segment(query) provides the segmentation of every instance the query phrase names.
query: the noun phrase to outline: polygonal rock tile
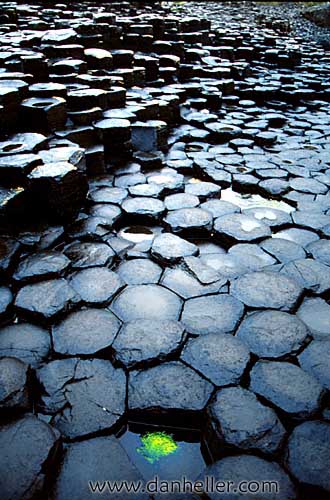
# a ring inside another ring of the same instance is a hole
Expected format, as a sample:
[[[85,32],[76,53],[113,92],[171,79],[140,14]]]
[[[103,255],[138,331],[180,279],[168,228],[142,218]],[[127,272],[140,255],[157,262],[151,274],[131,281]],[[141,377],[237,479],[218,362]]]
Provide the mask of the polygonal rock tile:
[[[330,388],[330,341],[312,341],[304,350],[298,357],[299,363],[303,370],[311,375],[325,388],[329,390]]]
[[[183,193],[178,193],[167,196],[164,201],[167,210],[177,210],[183,208],[193,208],[199,205],[199,198],[193,194]]]
[[[270,310],[255,312],[247,316],[241,324],[235,336],[246,344],[251,352],[262,358],[275,358],[283,356],[290,353],[295,353],[300,349],[309,333],[307,328],[303,322],[297,317],[286,312]]]
[[[214,478],[214,481],[220,481],[226,483],[233,482],[235,486],[246,482],[258,482],[259,486],[268,477],[278,485],[278,489],[273,488],[267,495],[267,499],[272,500],[293,500],[297,499],[294,486],[286,472],[275,462],[270,462],[256,456],[250,455],[239,455],[224,458],[207,467],[200,477],[203,481],[206,476]],[[229,500],[241,499],[242,495],[238,490],[236,493],[232,492],[227,495]],[[253,487],[254,492],[248,493],[244,493],[244,499],[253,500],[257,496]],[[219,492],[207,492],[211,500],[219,498]],[[228,491],[224,489],[221,491]]]
[[[208,211],[212,214],[214,218],[218,218],[227,215],[240,212],[240,208],[237,206],[227,201],[219,199],[212,199],[210,200],[205,202],[199,207],[204,210]]]
[[[0,237],[0,270],[5,273],[11,265],[18,254],[20,247],[20,243],[13,239],[6,237]]]
[[[28,380],[28,365],[17,358],[5,357],[0,359],[0,409],[28,409],[29,405]]]
[[[115,352],[116,359],[122,362],[127,368],[131,368],[135,365],[142,362],[148,362],[154,359],[162,360],[171,353],[179,349],[185,339],[184,327],[178,321],[162,320],[153,319],[155,320],[137,320],[129,322],[123,325],[112,346]]]
[[[295,427],[288,441],[285,460],[288,468],[291,473],[296,479],[302,483],[316,486],[322,488],[328,492],[330,491],[330,449],[329,445],[330,439],[330,424],[319,421],[309,421],[301,424]]]
[[[71,276],[69,282],[72,287],[81,297],[84,302],[92,304],[103,304],[109,302],[113,296],[117,293],[119,289],[123,287],[124,283],[116,273],[104,267],[97,267],[95,268],[84,269]]]
[[[129,410],[143,410],[159,408],[165,410],[173,409],[191,411],[201,411],[206,405],[211,395],[213,388],[212,384],[198,375],[194,370],[177,361],[173,361],[156,366],[147,370],[130,372],[128,388],[128,402]]]
[[[250,389],[254,392],[262,396],[285,412],[294,416],[307,417],[313,414],[318,410],[322,394],[322,388],[315,378],[311,376],[296,365],[286,362],[258,361],[250,373]]]
[[[242,450],[259,450],[265,453],[270,454],[276,452],[282,442],[285,435],[285,430],[275,411],[259,402],[254,393],[241,387],[229,387],[219,390],[216,394],[215,398],[208,408],[208,412],[219,450],[221,449],[223,443],[236,447]]]
[[[0,428],[0,446],[1,450],[0,461],[0,483],[1,499],[8,500],[22,498],[32,498],[41,493],[45,479],[45,465],[49,460],[53,462],[53,454],[59,439],[59,434],[51,426],[31,415],[27,415],[21,419]]]
[[[239,383],[241,377],[250,358],[249,350],[241,341],[229,334],[210,334],[203,335],[189,341],[184,348],[181,357],[182,360],[210,380],[215,386],[222,386]]]
[[[162,268],[152,261],[148,259],[133,259],[122,262],[116,270],[116,272],[121,279],[126,283],[130,285],[148,284],[153,283],[157,283],[162,273]]]
[[[243,214],[234,213],[232,214],[225,215],[216,219],[214,223],[214,232],[220,237],[225,237],[235,241],[245,241],[250,242],[259,240],[270,236],[271,232],[269,226],[253,217]]]
[[[86,435],[112,427],[124,413],[125,409],[126,387],[126,377],[124,371],[113,367],[110,361],[97,359],[91,360],[81,360],[77,358],[72,358],[51,362],[38,371],[37,376],[44,389],[44,394],[42,398],[42,410],[53,415],[52,424],[66,437],[70,439]]]
[[[7,310],[13,299],[13,295],[9,287],[4,286],[0,286],[0,315],[4,314]]]
[[[116,297],[112,303],[111,308],[114,312],[122,321],[126,322],[138,319],[169,319],[178,320],[182,306],[182,301],[177,295],[161,286],[152,284],[150,285],[145,285],[129,286]]]
[[[16,281],[36,281],[59,276],[70,264],[70,260],[60,252],[45,252],[37,254],[31,255],[20,262],[13,276]]]
[[[270,208],[256,207],[258,208],[251,208],[243,210],[242,213],[246,215],[254,217],[258,220],[263,222],[269,226],[274,227],[279,227],[288,224],[292,223],[291,217],[288,213],[281,210]]]
[[[103,477],[112,482],[121,482],[124,477],[127,482],[143,483],[143,479],[139,472],[132,463],[117,439],[113,436],[107,436],[103,437],[99,437],[72,444],[67,448],[61,468],[55,484],[53,496],[54,500],[63,500],[69,497],[72,500],[80,500],[91,499],[96,496],[89,488],[90,483],[94,485]],[[133,496],[138,500],[146,499],[150,497],[143,493],[137,493]],[[114,498],[124,497],[118,494]]]
[[[73,243],[64,249],[64,253],[69,257],[72,262],[72,268],[83,268],[88,267],[110,265],[115,254],[115,253],[110,246],[104,243],[82,242],[76,242],[78,243]]]
[[[24,323],[7,325],[0,330],[0,357],[4,356],[15,357],[35,368],[37,368],[47,357],[49,353],[51,345],[50,340],[50,336],[47,330],[41,328],[35,325]]]
[[[53,327],[52,333],[54,348],[55,352],[65,355],[77,356],[78,355],[92,355],[103,349],[110,347],[113,342],[120,327],[120,321],[109,311],[105,309],[92,309],[90,308],[72,313],[56,326]]]
[[[286,263],[297,259],[302,259],[306,257],[306,253],[303,247],[292,241],[286,239],[278,238],[270,238],[265,240],[260,243],[260,247],[273,256],[280,262]]]
[[[313,259],[299,259],[288,263],[283,266],[280,271],[281,274],[291,277],[304,288],[311,291],[315,294],[322,294],[330,288],[330,267],[327,266]]]
[[[185,303],[182,315],[182,321],[188,332],[197,335],[203,335],[211,333],[223,333],[232,332],[236,327],[243,315],[244,307],[242,303],[233,297],[227,294],[220,294],[204,297],[192,298]]]
[[[155,238],[152,244],[151,253],[155,258],[161,262],[169,263],[173,263],[184,257],[198,255],[199,251],[197,246],[177,236],[170,233],[162,233]]]
[[[303,229],[293,227],[288,229],[284,229],[275,233],[272,237],[276,239],[277,238],[285,239],[295,243],[305,248],[311,243],[320,239],[318,235],[315,232]]]
[[[309,329],[313,337],[318,340],[330,339],[330,305],[324,300],[320,298],[305,298],[305,299],[297,311],[297,315]]]
[[[134,216],[148,216],[157,217],[161,215],[165,211],[165,207],[164,203],[160,200],[154,198],[142,197],[135,197],[133,198],[127,198],[121,205],[123,210],[128,214]]]
[[[307,248],[308,252],[310,252],[314,258],[315,259],[321,262],[326,265],[330,266],[330,240],[325,239],[321,239],[319,240],[311,243]]]
[[[282,275],[278,273],[264,272],[255,272],[244,275],[231,282],[230,293],[239,300],[248,306],[259,308],[271,308],[283,310],[289,310],[293,308],[297,302],[303,290],[300,284],[291,278]]]
[[[16,297],[15,305],[18,310],[28,314],[42,317],[44,319],[50,319],[56,315],[64,312],[71,308],[75,304],[80,301],[80,297],[72,287],[68,283],[64,278],[58,279],[50,280],[26,286],[20,289]]]
[[[167,288],[173,291],[183,298],[186,299],[219,292],[221,288],[225,285],[226,279],[223,278],[216,282],[206,285],[201,284],[192,274],[178,267],[173,269],[166,269],[163,275],[160,283]]]
[[[199,208],[184,208],[182,209],[176,210],[169,212],[165,219],[166,224],[175,232],[187,230],[198,230],[203,229],[210,230],[212,225],[213,217],[211,213],[206,211]]]

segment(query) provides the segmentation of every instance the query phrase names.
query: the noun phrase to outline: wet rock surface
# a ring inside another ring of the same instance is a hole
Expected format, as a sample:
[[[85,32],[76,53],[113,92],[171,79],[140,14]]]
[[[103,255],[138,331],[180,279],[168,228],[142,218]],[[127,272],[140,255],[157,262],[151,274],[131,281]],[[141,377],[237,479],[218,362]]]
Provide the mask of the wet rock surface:
[[[137,420],[155,430],[191,428],[202,436],[194,442],[207,465],[204,473],[223,480],[279,480],[280,493],[266,498],[326,498],[330,490],[329,480],[330,224],[329,29],[306,20],[301,2],[76,2],[67,4],[32,2],[3,3],[0,7],[0,297],[0,498],[92,498],[87,480],[141,480],[134,456],[140,452],[121,447],[120,434]],[[179,452],[185,447],[179,439],[179,450],[158,463],[170,468],[171,459],[184,461]],[[195,498],[190,493],[177,494],[176,498]],[[207,498],[218,498],[218,493],[207,492]],[[239,498],[233,491],[227,498]]]

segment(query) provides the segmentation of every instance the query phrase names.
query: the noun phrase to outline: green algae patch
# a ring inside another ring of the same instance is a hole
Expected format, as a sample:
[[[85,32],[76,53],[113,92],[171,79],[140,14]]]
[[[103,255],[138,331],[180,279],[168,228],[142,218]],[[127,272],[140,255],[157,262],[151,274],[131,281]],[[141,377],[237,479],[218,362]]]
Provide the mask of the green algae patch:
[[[157,461],[161,458],[172,454],[176,452],[179,447],[178,445],[172,437],[164,432],[151,432],[153,433],[148,433],[141,437],[142,446],[137,448],[137,452],[143,456],[148,462],[152,464]]]

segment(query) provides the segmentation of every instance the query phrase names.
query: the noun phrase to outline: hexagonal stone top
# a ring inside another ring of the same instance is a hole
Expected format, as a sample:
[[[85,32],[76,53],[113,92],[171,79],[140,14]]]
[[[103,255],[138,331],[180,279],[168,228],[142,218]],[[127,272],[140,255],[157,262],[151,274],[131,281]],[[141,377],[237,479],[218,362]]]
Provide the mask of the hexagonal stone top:
[[[250,373],[250,389],[254,392],[262,396],[287,413],[303,417],[308,417],[318,410],[323,391],[322,386],[318,383],[316,379],[297,366],[287,362],[258,361]]]
[[[241,341],[229,334],[210,334],[206,335],[202,335],[195,339],[190,340],[185,346],[181,355],[182,360],[207,378],[217,386],[222,386],[239,383],[241,377],[250,358],[249,350]]]
[[[51,362],[38,371],[37,376],[45,390],[45,394],[42,398],[41,409],[53,415],[52,424],[67,438],[74,438],[111,428],[125,412],[126,386],[126,377],[123,369],[115,369],[109,361],[101,359],[83,360],[76,358],[70,358]]]
[[[234,213],[232,214],[225,215],[215,220],[214,227],[215,232],[220,235],[224,235],[238,241],[254,241],[271,236],[271,231],[268,225],[254,217],[238,213]]]
[[[121,323],[112,312],[105,309],[95,309],[89,308],[72,313],[52,329],[52,333],[54,348],[55,352],[65,355],[73,355],[71,356],[94,354],[101,350],[111,346],[120,327]]]
[[[196,229],[210,229],[212,225],[213,217],[211,213],[206,211],[199,208],[183,208],[181,209],[172,211],[166,216],[165,221],[175,232],[183,230]]]
[[[294,353],[300,349],[309,333],[308,329],[302,321],[294,315],[285,312],[273,310],[267,310],[265,311],[255,312],[245,318],[241,324],[235,336],[245,343],[253,353],[262,358],[275,358],[283,356],[290,353]]]
[[[158,216],[162,214],[165,210],[165,206],[163,202],[155,198],[141,197],[137,197],[133,198],[127,198],[122,204],[122,209],[127,213],[131,215],[137,215]]]
[[[182,306],[182,301],[177,295],[161,286],[151,284],[149,285],[144,285],[130,286],[125,289],[116,297],[112,303],[111,308],[114,312],[122,321],[126,322],[138,319],[169,319],[178,320]]]
[[[324,300],[320,298],[305,298],[298,310],[297,315],[309,329],[312,335],[315,339],[324,340],[322,339],[330,340],[330,305]]]
[[[96,267],[92,268],[84,269],[74,274],[69,281],[71,285],[81,297],[84,302],[95,304],[100,303],[100,304],[108,302],[118,291],[118,290],[124,286],[124,283],[116,273],[104,267]]]
[[[0,330],[0,357],[6,356],[15,357],[36,368],[47,358],[49,351],[51,347],[50,336],[47,330],[28,323],[20,323],[6,326]]]
[[[148,320],[140,319],[125,324],[121,329],[112,346],[115,352],[116,359],[121,361],[128,369],[139,363],[144,362],[149,362],[154,359],[163,359],[172,352],[177,350],[183,343],[185,336],[183,325],[176,321],[167,320],[147,319]]]
[[[157,259],[161,261],[170,262],[174,262],[184,257],[198,255],[199,251],[197,246],[176,235],[169,233],[163,233],[155,237],[152,245],[151,250],[152,255]]]
[[[159,408],[167,410],[172,409],[200,411],[205,407],[211,395],[213,388],[212,384],[200,376],[193,370],[180,362],[174,361],[159,365],[144,371],[132,371],[129,376],[128,397],[128,405],[130,410],[144,410],[148,409]]]
[[[313,340],[302,352],[298,357],[299,363],[303,370],[313,376],[322,386],[328,390],[330,389],[330,341],[324,341],[326,340],[319,341]]]
[[[142,258],[133,259],[122,262],[116,270],[116,272],[124,282],[130,285],[139,285],[144,284],[157,283],[162,273],[162,268],[150,259]]]
[[[230,288],[230,293],[249,307],[264,308],[270,308],[284,310],[289,310],[293,308],[297,302],[304,288],[293,279],[275,272],[252,272],[244,275],[232,281]]]
[[[223,333],[232,332],[236,327],[242,316],[244,311],[244,307],[242,303],[230,295],[226,294],[219,294],[205,297],[199,297],[188,300],[185,304],[182,315],[182,321],[188,332],[197,335],[204,335],[210,333]]]

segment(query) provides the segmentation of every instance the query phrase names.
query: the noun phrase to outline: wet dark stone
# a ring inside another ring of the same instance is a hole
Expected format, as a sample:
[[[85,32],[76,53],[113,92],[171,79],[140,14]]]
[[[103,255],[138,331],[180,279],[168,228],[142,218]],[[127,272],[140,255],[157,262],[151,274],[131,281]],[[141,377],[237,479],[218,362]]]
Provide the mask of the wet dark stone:
[[[291,278],[282,275],[278,273],[264,272],[256,272],[246,274],[232,281],[230,288],[230,293],[239,300],[249,307],[262,308],[270,308],[284,310],[284,311],[291,310],[297,302],[302,292],[302,286]]]
[[[259,361],[252,369],[250,373],[250,389],[290,415],[302,418],[307,418],[312,415],[318,410],[323,392],[322,387],[316,379],[297,366],[287,362]]]
[[[125,409],[126,385],[126,377],[122,369],[114,369],[110,361],[97,359],[91,360],[81,360],[76,357],[64,360],[53,361],[38,371],[38,378],[44,389],[41,405],[41,409],[48,414],[53,414],[52,423],[65,437],[70,439],[91,434],[106,429],[111,429],[124,413]]]
[[[215,386],[222,386],[239,383],[241,377],[250,358],[249,351],[241,341],[229,334],[225,334],[212,333],[214,334],[202,335],[195,339],[190,340],[185,346],[181,355],[181,359],[212,382]]]
[[[89,197],[93,202],[98,203],[109,203],[121,205],[123,201],[124,201],[128,194],[128,190],[120,187],[99,187],[94,189],[89,192]]]
[[[260,358],[277,358],[290,353],[296,353],[302,346],[306,338],[309,333],[307,328],[302,321],[294,315],[289,314],[285,312],[272,310],[255,312],[247,316],[241,324],[237,332],[236,337],[246,344],[250,350]]]
[[[4,314],[7,310],[13,299],[13,295],[11,291],[8,287],[2,286],[0,286],[0,315]]]
[[[261,242],[260,246],[271,255],[273,256],[280,262],[286,263],[298,259],[303,259],[306,255],[305,250],[299,245],[293,241],[287,239],[277,238],[270,238]]]
[[[173,291],[183,298],[186,299],[219,292],[227,281],[223,278],[215,282],[205,285],[201,284],[192,274],[178,267],[173,269],[166,269],[161,280],[161,284],[167,288]]]
[[[28,373],[28,365],[18,359],[11,357],[4,357],[0,359],[0,409],[14,409],[16,410],[21,409],[26,410],[29,408]]]
[[[17,154],[9,156],[0,156],[0,178],[1,184],[12,186],[16,186],[21,183],[26,183],[26,176],[36,167],[42,163],[41,159],[38,155],[25,153],[21,154]]]
[[[35,368],[39,367],[47,358],[50,350],[50,337],[48,331],[32,324],[24,323],[7,325],[0,330],[0,357],[4,356],[15,357]]]
[[[124,284],[118,275],[114,272],[104,267],[98,267],[94,268],[90,268],[81,270],[70,277],[69,282],[72,287],[80,296],[84,302],[92,304],[103,304],[109,302],[112,298]]]
[[[169,233],[162,233],[155,238],[152,244],[151,251],[152,256],[161,262],[168,263],[173,263],[185,257],[198,255],[199,251],[197,246],[192,243],[185,240],[176,235]]]
[[[162,320],[153,319],[155,320],[137,320],[126,323],[121,329],[112,346],[115,352],[115,358],[122,363],[128,368],[134,368],[137,364],[149,362],[156,359],[163,360],[170,354],[176,352],[182,345],[185,339],[184,327],[178,321]]]
[[[162,268],[152,261],[148,259],[131,259],[120,264],[116,271],[118,275],[126,284],[131,285],[138,285],[154,283],[158,283],[160,277],[162,273]]]
[[[93,355],[99,351],[111,346],[120,327],[120,321],[109,311],[105,309],[94,309],[90,308],[72,313],[56,326],[52,328],[52,334],[54,351],[63,355],[69,355],[73,356],[82,355]]]
[[[210,230],[212,225],[213,218],[210,212],[208,212],[199,208],[189,208],[185,209],[174,210],[168,213],[165,219],[166,224],[171,228],[173,232],[178,232],[186,230],[190,230],[190,231],[203,229]]]
[[[134,371],[130,373],[128,387],[128,404],[129,410],[148,410],[157,409],[168,410],[173,409],[191,411],[201,411],[206,405],[211,395],[213,388],[212,384],[198,375],[195,371],[180,362],[173,361],[142,371]]]
[[[241,387],[228,387],[218,391],[214,399],[208,408],[208,412],[217,447],[220,451],[223,443],[244,450],[259,450],[267,454],[275,453],[282,444],[285,433],[285,429],[276,414],[274,410],[262,404],[257,398],[254,393]]]
[[[291,474],[299,481],[305,484],[317,486],[329,492],[330,490],[330,477],[329,472],[330,454],[330,450],[328,445],[330,437],[330,424],[319,421],[311,421],[302,423],[295,428],[289,438],[286,450],[286,464]]]
[[[36,281],[49,278],[58,277],[68,268],[70,261],[66,256],[59,252],[46,252],[42,253],[37,253],[27,257],[21,261],[13,275],[13,278],[17,281]]]
[[[99,437],[72,444],[67,448],[61,468],[54,489],[53,498],[57,500],[63,500],[69,497],[73,500],[80,500],[91,499],[95,497],[89,487],[90,481],[93,485],[103,477],[112,482],[116,481],[120,482],[124,476],[126,481],[133,482],[143,481],[142,476],[130,460],[126,452],[115,437],[111,436]],[[137,500],[149,498],[146,494],[141,493],[133,495]],[[115,494],[114,498],[118,498],[123,495]]]
[[[330,335],[330,305],[324,300],[320,298],[310,298],[306,297],[302,303],[297,312],[297,316],[300,318],[310,331],[313,337],[318,340],[327,340]]]
[[[299,363],[303,370],[311,375],[325,388],[329,391],[330,385],[330,341],[317,341],[315,340],[310,343],[298,357]]]
[[[266,493],[269,500],[293,500],[297,499],[294,486],[286,472],[279,466],[277,462],[270,462],[256,456],[250,455],[239,455],[226,457],[207,467],[200,477],[202,481],[206,476],[213,477],[215,481],[220,481],[226,483],[233,481],[235,485],[239,484],[243,481],[260,482],[264,481],[266,477],[271,478],[272,481],[276,481],[279,486],[279,491]],[[235,493],[230,493],[227,497],[233,500],[242,496],[239,492]],[[211,493],[207,492],[211,500],[219,498],[219,493],[215,492]],[[245,498],[252,500],[256,497],[256,493],[248,493],[244,494]]]
[[[177,295],[161,286],[152,284],[146,285],[129,286],[116,297],[112,303],[111,308],[116,315],[124,322],[140,319],[152,319],[177,320],[180,314],[182,305],[182,301]]]
[[[5,237],[0,238],[0,272],[6,272],[10,267],[13,263],[18,255],[19,254],[20,246],[19,242],[11,238]]]
[[[269,226],[253,217],[243,214],[233,213],[217,218],[214,223],[214,229],[218,237],[226,237],[230,240],[239,241],[248,241],[246,242],[256,241],[265,238],[271,234]]]
[[[73,268],[84,268],[88,267],[110,265],[112,262],[115,253],[110,246],[104,243],[80,242],[76,242],[78,243],[73,243],[66,247],[64,250],[65,255],[71,260],[71,264]]]
[[[188,332],[197,335],[205,335],[211,333],[228,333],[234,331],[240,320],[243,315],[244,307],[240,301],[227,294],[220,294],[204,297],[198,297],[186,301],[182,314],[182,321]]]
[[[75,304],[81,300],[79,296],[66,280],[64,278],[45,281],[36,284],[28,285],[20,289],[15,300],[15,306],[18,311],[29,315],[38,317],[42,319],[50,320],[55,316],[68,310]]]
[[[31,498],[36,495],[41,494],[45,481],[46,463],[50,466],[54,463],[54,453],[59,441],[59,433],[49,425],[32,415],[27,415],[21,419],[4,426],[0,427],[0,445],[1,449],[0,464],[0,483],[1,495],[4,500],[9,500],[15,498]]]
[[[121,209],[117,206],[109,204],[97,204],[92,207],[91,206],[90,213],[92,216],[102,218],[100,219],[105,219],[107,223],[109,226],[113,226],[118,219],[120,218],[121,214]]]

